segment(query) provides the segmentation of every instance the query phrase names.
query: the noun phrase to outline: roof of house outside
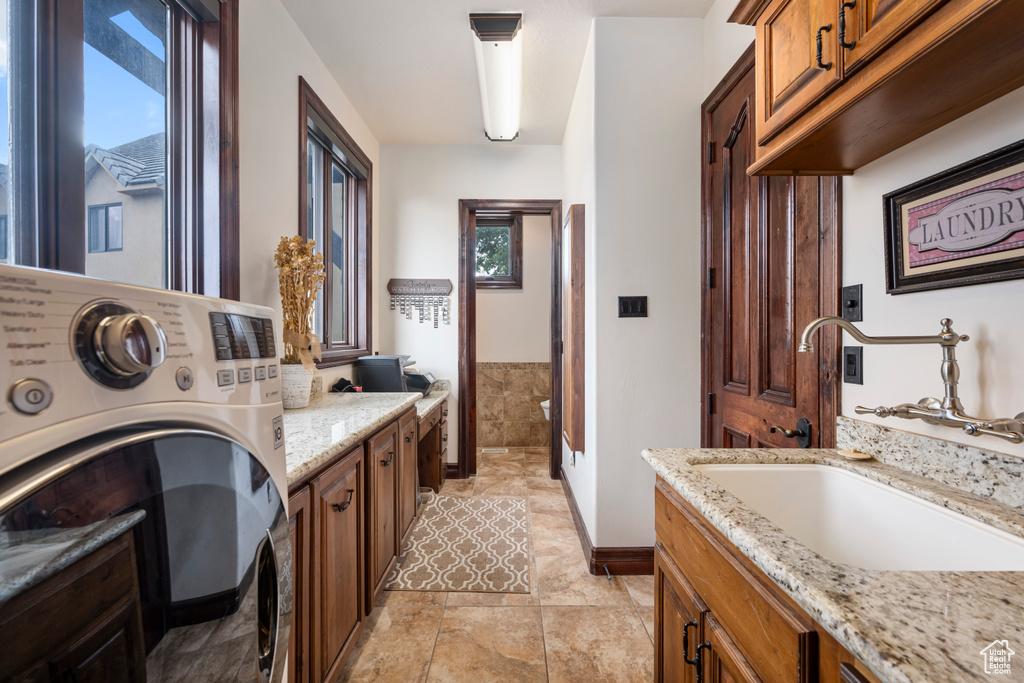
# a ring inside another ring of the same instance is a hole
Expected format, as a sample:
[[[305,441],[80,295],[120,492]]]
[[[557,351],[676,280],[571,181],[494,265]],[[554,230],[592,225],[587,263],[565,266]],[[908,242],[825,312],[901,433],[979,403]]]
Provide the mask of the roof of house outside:
[[[92,144],[86,147],[86,158],[93,157],[109,171],[119,183],[125,186],[151,184],[164,185],[166,176],[166,146],[164,133],[157,133],[107,150]]]

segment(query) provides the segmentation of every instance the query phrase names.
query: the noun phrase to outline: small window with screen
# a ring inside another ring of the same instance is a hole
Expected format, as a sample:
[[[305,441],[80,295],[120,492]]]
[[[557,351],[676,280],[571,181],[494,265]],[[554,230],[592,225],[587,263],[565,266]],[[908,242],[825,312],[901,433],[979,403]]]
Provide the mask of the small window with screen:
[[[522,216],[518,214],[502,217],[478,216],[476,222],[476,288],[513,289],[522,289]]]

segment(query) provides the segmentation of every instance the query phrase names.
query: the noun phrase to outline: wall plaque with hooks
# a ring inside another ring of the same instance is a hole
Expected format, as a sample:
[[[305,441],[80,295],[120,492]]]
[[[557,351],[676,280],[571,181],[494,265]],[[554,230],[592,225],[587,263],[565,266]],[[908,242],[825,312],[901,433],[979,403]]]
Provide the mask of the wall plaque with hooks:
[[[452,282],[447,279],[390,279],[387,288],[390,295],[390,310],[398,310],[410,321],[415,311],[418,315],[420,324],[433,317],[434,328],[438,328],[439,317],[446,325],[450,324],[449,294],[452,290]]]

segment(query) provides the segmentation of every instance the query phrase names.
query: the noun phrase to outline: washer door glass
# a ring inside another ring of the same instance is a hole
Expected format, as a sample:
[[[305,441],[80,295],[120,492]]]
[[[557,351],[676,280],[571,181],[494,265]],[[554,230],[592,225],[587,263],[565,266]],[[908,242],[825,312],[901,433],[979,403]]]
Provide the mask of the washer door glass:
[[[111,445],[50,457],[54,464],[31,481],[23,495],[0,511],[0,604],[15,598],[22,600],[39,584],[53,576],[68,576],[114,541],[127,539],[132,549],[122,561],[136,585],[114,597],[121,602],[135,600],[138,609],[127,609],[127,644],[115,667],[125,680],[174,681],[283,681],[291,607],[291,556],[287,517],[278,489],[261,463],[241,445],[211,433],[181,429],[122,436]],[[35,651],[33,669],[43,660],[60,679],[74,677],[61,669],[61,653],[45,651],[50,646],[28,643],[23,648]],[[73,580],[60,588],[59,600],[103,599],[82,591],[104,590]],[[62,585],[57,577],[48,584]]]

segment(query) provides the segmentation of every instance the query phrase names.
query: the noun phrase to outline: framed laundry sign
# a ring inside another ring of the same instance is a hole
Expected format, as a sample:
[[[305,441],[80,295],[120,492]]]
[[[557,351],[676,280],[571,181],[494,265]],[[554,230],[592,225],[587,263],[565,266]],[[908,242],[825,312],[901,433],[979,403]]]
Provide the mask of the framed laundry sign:
[[[888,293],[893,294],[962,286],[1024,277],[1024,144],[1023,140],[883,196],[885,231],[886,282]]]

